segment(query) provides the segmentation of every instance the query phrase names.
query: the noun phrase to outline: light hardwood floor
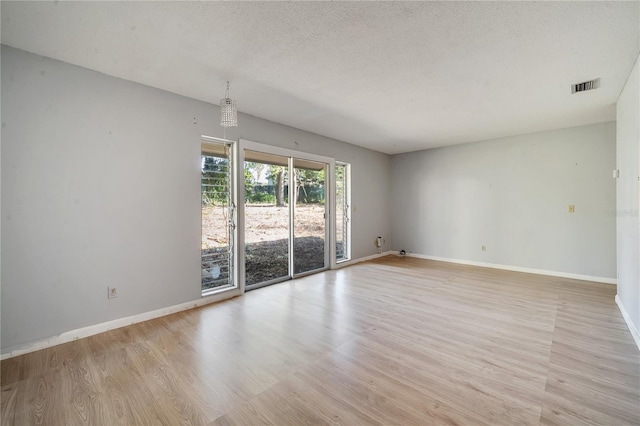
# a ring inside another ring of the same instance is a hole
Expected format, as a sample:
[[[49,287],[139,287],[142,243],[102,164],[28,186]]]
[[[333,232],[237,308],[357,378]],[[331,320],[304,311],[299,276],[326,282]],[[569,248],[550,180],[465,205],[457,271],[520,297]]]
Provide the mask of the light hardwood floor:
[[[562,425],[585,424],[609,425],[640,424],[640,354],[614,302],[615,286],[391,256],[379,260],[315,275],[250,292],[243,297],[123,328],[1,362],[2,425],[142,424],[289,425],[328,423],[350,425],[371,424]]]

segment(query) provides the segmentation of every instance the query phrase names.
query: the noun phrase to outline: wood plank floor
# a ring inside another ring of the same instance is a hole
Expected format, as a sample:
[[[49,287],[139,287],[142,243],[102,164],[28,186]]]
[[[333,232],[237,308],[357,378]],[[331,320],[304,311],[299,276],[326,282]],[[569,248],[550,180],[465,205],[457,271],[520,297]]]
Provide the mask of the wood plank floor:
[[[276,425],[323,424],[423,425],[434,424],[487,425],[640,425],[640,354],[614,302],[615,286],[391,256],[377,260],[315,275],[250,292],[246,296],[123,328],[1,362],[1,425],[147,424]]]

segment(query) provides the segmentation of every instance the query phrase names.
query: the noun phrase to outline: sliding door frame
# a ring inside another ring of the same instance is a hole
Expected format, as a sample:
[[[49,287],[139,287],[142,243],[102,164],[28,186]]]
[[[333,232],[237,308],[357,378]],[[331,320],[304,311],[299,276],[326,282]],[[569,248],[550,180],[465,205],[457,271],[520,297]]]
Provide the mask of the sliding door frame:
[[[292,170],[293,157],[328,164],[328,169],[325,173],[325,233],[324,268],[299,274],[295,274],[291,263],[294,255],[293,248],[292,228],[294,217],[290,213],[289,264],[289,278],[296,278],[313,273],[335,268],[336,262],[334,205],[335,195],[334,177],[335,173],[335,158],[327,157],[246,140],[240,139],[237,148],[236,157],[238,166],[236,170],[237,193],[238,201],[236,210],[237,214],[236,228],[237,232],[237,265],[238,283],[241,293],[246,292],[245,259],[245,190],[244,185],[238,183],[244,183],[244,172],[245,150],[255,151],[288,157],[289,169]],[[291,190],[291,175],[289,181],[289,210],[294,209],[293,204],[295,192]]]

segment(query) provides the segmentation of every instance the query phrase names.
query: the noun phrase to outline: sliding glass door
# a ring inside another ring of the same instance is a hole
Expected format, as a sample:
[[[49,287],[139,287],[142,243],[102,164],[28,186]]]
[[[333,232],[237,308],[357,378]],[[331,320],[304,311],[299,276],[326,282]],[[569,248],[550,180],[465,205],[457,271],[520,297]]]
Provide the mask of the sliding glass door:
[[[250,288],[284,280],[290,278],[290,213],[288,196],[289,180],[289,161],[288,157],[248,150],[244,152],[244,234],[245,256],[245,286]]]
[[[328,164],[295,158],[293,159],[295,182],[294,202],[292,206],[293,218],[293,256],[294,274],[301,274],[325,268],[326,234],[326,211],[325,180]]]
[[[329,265],[329,216],[327,186],[327,178],[333,165],[332,159],[243,141],[244,188],[243,223],[245,289],[249,290],[289,279],[297,276],[327,269]]]
[[[202,235],[201,258],[202,279],[201,283],[203,297],[227,290],[240,292],[323,270],[349,258],[349,166],[342,163],[336,164],[334,159],[242,140],[238,142],[203,136],[201,155],[201,189]]]

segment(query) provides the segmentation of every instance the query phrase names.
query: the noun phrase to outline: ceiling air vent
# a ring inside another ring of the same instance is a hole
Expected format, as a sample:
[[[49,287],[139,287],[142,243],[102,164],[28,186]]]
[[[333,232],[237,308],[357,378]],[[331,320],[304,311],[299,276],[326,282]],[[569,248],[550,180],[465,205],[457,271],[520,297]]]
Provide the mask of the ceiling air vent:
[[[600,79],[596,79],[584,82],[578,83],[572,85],[572,94],[576,93],[595,89],[599,87]]]

